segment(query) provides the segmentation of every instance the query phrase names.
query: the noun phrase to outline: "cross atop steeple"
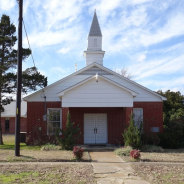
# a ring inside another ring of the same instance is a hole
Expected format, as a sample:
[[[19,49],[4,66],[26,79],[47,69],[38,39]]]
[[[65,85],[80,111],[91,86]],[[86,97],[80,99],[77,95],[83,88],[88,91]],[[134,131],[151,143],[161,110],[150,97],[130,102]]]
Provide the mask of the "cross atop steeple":
[[[91,26],[89,34],[89,36],[102,36],[101,30],[99,24],[96,13],[96,8],[95,10],[92,23]]]

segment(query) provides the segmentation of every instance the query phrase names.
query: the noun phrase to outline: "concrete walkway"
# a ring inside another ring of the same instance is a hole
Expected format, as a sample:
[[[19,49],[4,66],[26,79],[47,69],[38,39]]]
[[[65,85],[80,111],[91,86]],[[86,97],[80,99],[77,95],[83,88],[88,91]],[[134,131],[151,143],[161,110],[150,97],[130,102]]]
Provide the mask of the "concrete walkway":
[[[94,152],[89,152],[90,155],[92,160],[91,164],[92,164],[95,175],[96,181],[97,179],[97,184],[149,184],[149,182],[143,180],[139,177],[134,175],[133,173],[133,169],[131,168],[130,163],[125,163],[121,158],[117,156],[111,151],[104,151],[106,152],[98,151]]]

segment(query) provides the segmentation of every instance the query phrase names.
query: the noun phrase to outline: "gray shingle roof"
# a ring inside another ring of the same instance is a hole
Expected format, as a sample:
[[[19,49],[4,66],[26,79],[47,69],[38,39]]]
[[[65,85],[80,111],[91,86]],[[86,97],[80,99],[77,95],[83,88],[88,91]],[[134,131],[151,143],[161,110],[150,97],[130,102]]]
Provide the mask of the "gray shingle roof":
[[[102,36],[101,30],[99,24],[98,19],[96,14],[96,10],[95,10],[93,19],[90,30],[89,35],[90,36]]]

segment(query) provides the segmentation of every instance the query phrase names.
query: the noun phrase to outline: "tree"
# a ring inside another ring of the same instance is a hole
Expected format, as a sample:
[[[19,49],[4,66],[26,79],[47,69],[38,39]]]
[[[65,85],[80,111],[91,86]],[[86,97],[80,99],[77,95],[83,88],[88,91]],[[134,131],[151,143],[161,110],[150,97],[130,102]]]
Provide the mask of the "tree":
[[[165,101],[163,101],[163,110],[164,120],[164,124],[167,125],[171,119],[177,118],[178,119],[183,118],[184,114],[184,95],[183,95],[178,91],[179,92],[175,92],[168,90],[166,92],[162,92],[162,90],[158,90],[157,93],[167,98],[167,100]]]
[[[10,24],[10,18],[6,15],[2,15],[0,23],[0,144],[3,144],[2,134],[1,119],[1,114],[4,110],[3,106],[9,104],[13,101],[12,96],[12,95],[16,93],[17,83],[17,76],[15,70],[17,66],[17,50],[13,48],[17,40],[17,37],[15,36],[16,28],[11,22]],[[38,72],[36,67],[32,67],[23,71],[22,80],[22,92],[25,93],[32,91],[37,90],[38,87],[45,87],[47,84],[47,78],[42,75]],[[24,49],[23,47],[23,61],[27,59],[31,53],[31,49]]]
[[[72,150],[74,145],[76,141],[80,136],[80,134],[78,134],[80,130],[79,125],[75,126],[75,122],[74,124],[71,120],[71,116],[69,112],[67,115],[67,119],[66,128],[64,129],[59,129],[61,128],[56,129],[56,134],[55,132],[56,138],[62,149],[67,150]],[[60,137],[59,133],[62,133],[62,137]]]
[[[129,74],[128,68],[124,67],[120,69],[118,68],[114,69],[115,72],[129,79],[132,79],[133,77],[133,76],[130,72]]]
[[[137,149],[141,147],[141,133],[142,125],[141,125],[139,130],[135,125],[133,117],[133,114],[131,114],[130,119],[129,125],[127,129],[127,130],[124,131],[124,134],[122,134],[124,139],[125,146],[130,146]]]

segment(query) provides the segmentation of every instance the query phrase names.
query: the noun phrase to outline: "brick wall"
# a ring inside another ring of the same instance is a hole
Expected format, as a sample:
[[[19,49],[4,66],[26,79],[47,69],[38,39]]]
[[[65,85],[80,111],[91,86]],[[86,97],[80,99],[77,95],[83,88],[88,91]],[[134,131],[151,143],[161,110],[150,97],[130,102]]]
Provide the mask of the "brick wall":
[[[44,109],[45,103],[43,102],[28,102],[27,105],[27,143],[29,144],[33,142],[35,140],[45,137],[47,137],[47,122],[45,121],[43,121]],[[47,108],[61,108],[61,102],[46,102],[46,114],[47,112]],[[39,127],[41,127],[41,130],[39,130]]]
[[[81,136],[79,140],[78,139],[78,144],[84,144],[84,113],[107,113],[108,143],[111,144],[116,144],[119,142],[123,143],[123,139],[122,134],[126,125],[128,125],[129,119],[133,108],[123,108],[125,107],[119,108],[79,108],[62,108],[62,128],[65,129],[66,125],[68,111],[70,112],[72,121],[80,125],[81,131]],[[134,108],[143,108],[144,126],[144,131],[150,132],[150,127],[159,127],[161,133],[163,130],[163,119],[162,106],[162,102],[134,102]],[[27,128],[27,132],[31,134],[32,138],[28,140],[32,142],[34,138],[37,139],[36,135],[33,131],[34,127],[40,127],[42,128],[38,135],[43,136],[47,136],[47,123],[43,121],[44,109],[44,102],[27,102],[27,122],[28,120]],[[47,102],[46,108],[61,108],[61,102]]]
[[[159,127],[160,132],[163,132],[163,106],[162,102],[134,102],[134,108],[143,108],[143,114],[144,128],[144,132],[150,132],[150,127]]]
[[[122,134],[123,132],[126,119],[125,114],[125,108],[121,107],[123,108],[69,108],[69,113],[70,111],[72,121],[76,122],[75,123],[80,125],[81,131],[81,136],[77,143],[80,144],[84,144],[84,113],[106,113],[107,115],[107,117],[108,141],[109,144],[116,144],[119,142],[123,143],[123,139]]]
[[[2,133],[5,134],[15,134],[15,117],[13,117],[9,118],[9,131],[5,131],[5,119],[7,119],[3,117],[2,119],[1,117],[1,121]],[[20,132],[27,132],[27,118],[25,118],[21,117],[20,130]]]

